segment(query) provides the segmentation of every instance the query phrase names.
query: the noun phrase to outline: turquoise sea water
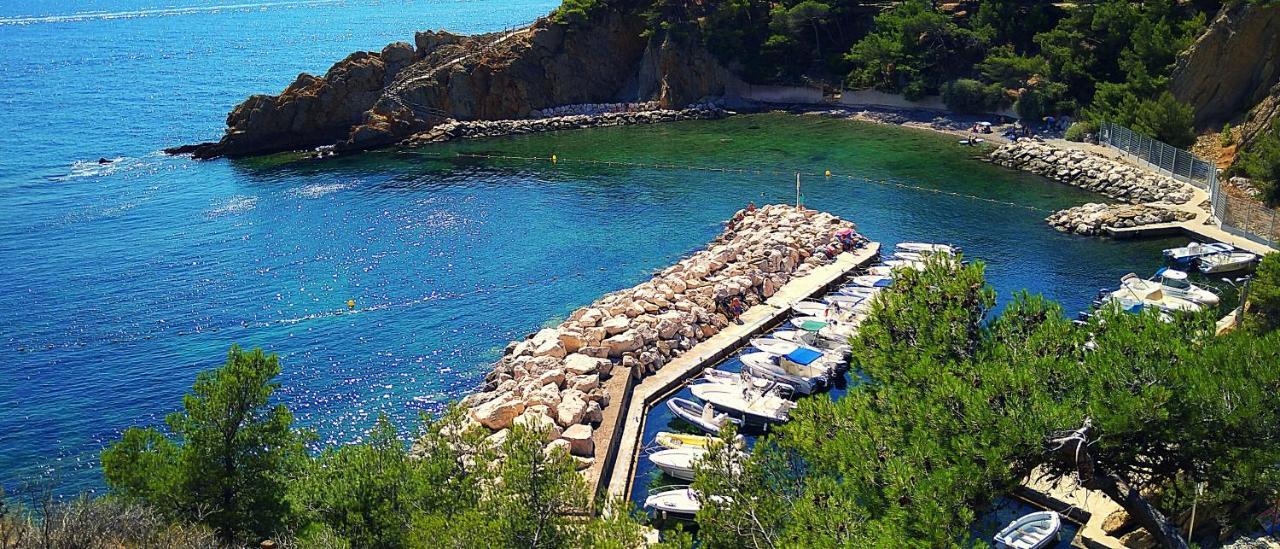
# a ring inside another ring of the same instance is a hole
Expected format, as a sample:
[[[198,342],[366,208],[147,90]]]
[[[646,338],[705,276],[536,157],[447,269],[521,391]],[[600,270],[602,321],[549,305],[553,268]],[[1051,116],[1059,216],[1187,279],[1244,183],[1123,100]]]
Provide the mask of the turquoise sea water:
[[[38,475],[51,475],[63,493],[101,488],[96,453],[128,425],[157,423],[177,406],[197,371],[220,364],[228,345],[262,346],[283,359],[283,400],[328,443],[355,441],[381,412],[406,425],[472,389],[507,342],[561,317],[605,292],[629,286],[703,244],[745,203],[794,200],[793,170],[834,171],[838,177],[805,179],[805,202],[851,219],[874,239],[952,241],[989,264],[990,281],[1005,295],[1019,287],[1045,293],[1075,309],[1126,272],[1154,270],[1163,241],[1107,242],[1058,234],[1042,223],[1047,211],[1097,198],[1070,188],[975,161],[949,137],[837,120],[779,115],[740,117],[714,122],[604,129],[456,144],[415,152],[382,152],[320,162],[294,162],[287,156],[245,161],[196,162],[157,154],[162,147],[218,137],[226,111],[248,94],[278,91],[302,71],[319,72],[354,49],[375,49],[428,27],[470,32],[494,30],[533,19],[553,7],[553,1],[469,0],[465,1],[209,2],[11,2],[0,5],[0,103],[0,347],[7,359],[0,367],[0,482],[9,487]],[[760,169],[785,175],[582,164],[582,159]],[[457,158],[457,152],[542,157],[557,154],[563,162]],[[896,183],[1014,202],[1012,206],[899,187]]]

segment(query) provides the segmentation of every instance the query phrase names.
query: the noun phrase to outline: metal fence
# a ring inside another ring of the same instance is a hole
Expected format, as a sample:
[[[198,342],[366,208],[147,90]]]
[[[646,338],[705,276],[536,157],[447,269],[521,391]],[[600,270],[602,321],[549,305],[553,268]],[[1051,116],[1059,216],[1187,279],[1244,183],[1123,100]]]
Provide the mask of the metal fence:
[[[1230,233],[1273,247],[1280,245],[1280,215],[1275,211],[1247,198],[1230,196],[1222,187],[1215,165],[1188,152],[1115,124],[1104,122],[1099,131],[1099,143],[1114,148],[1122,153],[1129,159],[1176,180],[1185,182],[1205,190],[1209,194],[1213,216],[1222,229]]]

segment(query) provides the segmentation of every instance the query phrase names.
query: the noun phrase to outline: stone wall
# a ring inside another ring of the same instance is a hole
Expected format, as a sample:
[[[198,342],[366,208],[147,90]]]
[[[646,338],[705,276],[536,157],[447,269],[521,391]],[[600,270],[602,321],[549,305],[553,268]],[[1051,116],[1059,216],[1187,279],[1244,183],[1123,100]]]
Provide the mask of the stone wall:
[[[414,135],[402,142],[401,146],[418,146],[460,139],[473,139],[596,127],[659,123],[684,120],[701,120],[723,118],[728,112],[709,106],[699,106],[695,108],[680,110],[659,110],[640,112],[610,112],[592,115],[576,115],[530,119],[486,121],[455,121],[439,125],[427,131]]]
[[[730,320],[718,309],[727,297],[740,296],[749,307],[763,302],[791,279],[809,274],[815,267],[833,260],[823,250],[832,242],[834,233],[854,225],[829,214],[774,204],[752,212],[740,211],[711,245],[632,288],[609,294],[574,312],[559,326],[542,330],[524,340],[511,343],[486,379],[483,390],[464,399],[470,420],[493,431],[492,439],[500,442],[513,425],[539,426],[548,430],[548,445],[567,449],[584,469],[594,461],[593,426],[602,420],[603,409],[621,395],[609,395],[600,381],[614,375],[646,376],[729,325]]]
[[[1106,235],[1106,228],[1128,228],[1155,224],[1185,221],[1192,219],[1194,214],[1184,211],[1143,204],[1134,205],[1128,204],[1113,204],[1090,203],[1056,212],[1046,219],[1049,224],[1060,231],[1089,236]]]
[[[1193,192],[1189,185],[1124,163],[1080,150],[1064,149],[1042,142],[1021,140],[1001,146],[990,154],[990,160],[999,165],[1024,170],[1132,204],[1149,203],[1185,204],[1191,200]]]

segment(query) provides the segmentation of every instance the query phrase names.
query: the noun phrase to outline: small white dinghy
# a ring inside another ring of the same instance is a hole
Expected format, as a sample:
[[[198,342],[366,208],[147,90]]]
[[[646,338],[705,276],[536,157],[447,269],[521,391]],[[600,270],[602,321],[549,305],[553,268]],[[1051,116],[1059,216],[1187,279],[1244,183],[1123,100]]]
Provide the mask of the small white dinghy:
[[[668,475],[674,478],[690,481],[694,480],[694,464],[702,459],[707,453],[707,449],[689,446],[690,447],[670,448],[655,452],[649,455],[648,459],[657,467]]]
[[[833,295],[840,295],[860,297],[871,297],[882,291],[882,288],[871,288],[859,286],[847,285],[836,289]],[[883,277],[886,278],[893,278],[891,277]]]
[[[697,493],[687,486],[667,487],[659,491],[650,493],[643,504],[645,508],[652,509],[659,514],[665,516],[672,516],[680,518],[691,518],[699,511],[701,506]]]
[[[904,242],[896,245],[895,250],[903,252],[926,253],[926,252],[939,253],[953,255],[959,250],[955,247],[950,245],[932,243],[910,242]]]
[[[673,398],[667,401],[668,407],[673,414],[696,426],[700,429],[710,434],[719,434],[720,429],[731,423],[740,425],[741,421],[722,413],[715,413],[714,409],[711,404],[700,405],[689,400],[678,398]]]
[[[1202,256],[1198,260],[1198,268],[1202,273],[1209,274],[1232,272],[1251,268],[1259,259],[1258,255],[1248,252],[1238,252],[1225,252]]]
[[[831,308],[830,304],[807,300],[798,302],[791,307],[792,311],[801,316],[812,316],[821,318],[826,316]]]
[[[1057,534],[1061,527],[1061,517],[1054,511],[1040,511],[1025,515],[1013,521],[996,535],[994,540],[998,547],[1013,549],[1039,549],[1047,546],[1056,540]]]

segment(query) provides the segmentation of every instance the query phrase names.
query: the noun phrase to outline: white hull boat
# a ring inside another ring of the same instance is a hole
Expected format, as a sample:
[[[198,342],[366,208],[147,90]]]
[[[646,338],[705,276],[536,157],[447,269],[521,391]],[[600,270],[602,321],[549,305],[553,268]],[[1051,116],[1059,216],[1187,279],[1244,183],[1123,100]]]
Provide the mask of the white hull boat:
[[[871,288],[851,285],[847,285],[839,288],[835,291],[835,295],[842,295],[860,297],[871,297],[882,291],[882,288]],[[891,277],[882,277],[885,278],[893,278]]]
[[[681,418],[696,426],[700,429],[710,434],[718,434],[721,429],[731,423],[741,425],[741,421],[722,413],[715,413],[714,409],[710,404],[700,405],[688,400],[679,398],[673,398],[667,401],[668,407],[676,416]]]
[[[1122,278],[1120,288],[1109,295],[1109,299],[1124,304],[1130,302],[1139,302],[1145,307],[1154,307],[1166,312],[1186,311],[1197,312],[1202,310],[1202,306],[1194,302],[1165,294],[1160,283],[1139,278],[1136,274],[1131,273]]]
[[[829,322],[818,317],[812,316],[806,316],[802,317],[792,317],[789,322],[795,327],[810,332],[816,332],[829,325]]]
[[[697,493],[687,486],[681,487],[671,487],[649,494],[644,503],[644,507],[650,509],[664,516],[672,516],[682,518],[693,518],[700,509],[701,505]]]
[[[869,288],[880,288],[892,286],[893,280],[891,277],[871,275],[861,275],[850,278],[850,286]]]
[[[891,259],[882,262],[882,266],[890,269],[890,274],[881,276],[891,276],[892,270],[897,269],[910,269],[918,271],[923,271],[926,267],[926,263],[919,261],[906,260],[898,259]],[[875,275],[880,274],[869,270],[869,274]]]
[[[1163,268],[1156,272],[1155,278],[1161,285],[1162,289],[1166,295],[1180,298],[1211,307],[1219,304],[1220,299],[1217,294],[1205,288],[1190,283],[1185,272],[1167,268]]]
[[[1048,546],[1057,539],[1057,535],[1061,527],[1061,517],[1054,511],[1040,511],[1025,515],[1013,521],[996,535],[994,540],[997,546],[1010,549],[1038,549]]]
[[[791,306],[792,311],[797,314],[803,316],[812,316],[822,318],[826,317],[831,309],[831,305],[814,301],[801,301]]]
[[[694,464],[705,456],[707,452],[704,448],[690,447],[683,447],[679,448],[669,448],[649,454],[648,459],[658,468],[671,477],[682,480],[693,481],[695,476]]]
[[[1198,267],[1201,272],[1207,274],[1227,273],[1251,268],[1259,259],[1258,255],[1247,252],[1224,252],[1200,257],[1198,261]]]
[[[798,394],[811,394],[825,387],[831,375],[836,371],[837,362],[814,362],[807,364],[799,364],[786,357],[790,355],[778,355],[767,352],[747,353],[740,358],[744,371],[755,377],[773,380],[793,387]],[[792,353],[812,355],[816,350],[806,351]]]
[[[903,252],[924,253],[940,253],[953,255],[959,251],[956,247],[944,244],[913,242],[904,242],[896,245],[894,250]]]
[[[703,372],[702,378],[708,382],[714,383],[731,384],[737,384],[746,387],[754,387],[762,390],[767,389],[775,384],[774,380],[751,375],[749,372],[741,372],[735,373],[717,369],[708,369]]]
[[[807,375],[807,370],[819,371],[828,375],[836,369],[836,365],[844,360],[837,354],[829,354],[825,351],[816,347],[772,337],[763,337],[750,339],[751,346],[773,357],[779,357],[783,363],[795,370],[796,374]]]
[[[656,433],[654,441],[663,448],[697,448],[705,450],[724,443],[719,437],[668,432],[663,431]],[[732,444],[735,448],[745,449],[745,438],[740,434],[735,436]]]
[[[771,334],[771,336],[780,339],[814,347],[830,353],[835,353],[839,355],[847,354],[850,350],[848,344],[843,340],[823,338],[815,333],[801,330],[781,330]]]
[[[844,325],[833,325],[822,328],[817,332],[819,336],[828,339],[833,339],[843,341],[847,341],[851,338],[857,335],[857,329],[856,324],[846,324]]]
[[[1176,248],[1167,249],[1162,252],[1167,261],[1179,264],[1188,264],[1194,260],[1203,256],[1231,251],[1235,248],[1229,244],[1219,243],[1207,243],[1191,242],[1187,246]]]
[[[773,390],[763,391],[736,385],[713,383],[692,385],[690,389],[694,396],[718,409],[742,416],[745,421],[753,420],[766,423],[786,421],[791,410],[795,407],[795,402],[777,395]]]
[[[860,312],[869,310],[872,301],[871,296],[857,296],[837,294],[828,296],[824,299],[835,308],[835,312],[840,316],[847,316],[848,313]]]

